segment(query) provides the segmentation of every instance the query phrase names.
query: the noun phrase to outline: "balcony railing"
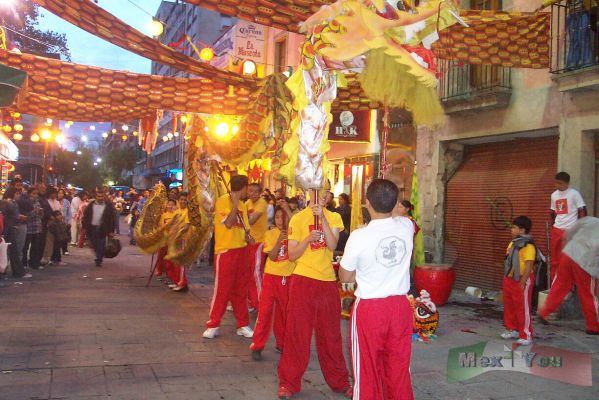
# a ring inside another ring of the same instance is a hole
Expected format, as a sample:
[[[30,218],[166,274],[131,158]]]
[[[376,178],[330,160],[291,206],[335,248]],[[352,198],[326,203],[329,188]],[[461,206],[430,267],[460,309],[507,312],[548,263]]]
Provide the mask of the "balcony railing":
[[[449,60],[440,60],[439,65],[440,77],[438,90],[441,101],[446,101],[459,98],[468,98],[478,94],[488,93],[496,91],[507,91],[511,90],[511,69],[499,66],[483,65],[473,65],[461,62]]]
[[[551,72],[556,74],[579,70],[594,66],[599,65],[599,21],[598,17],[599,7],[595,6],[584,0],[561,0],[552,6],[551,11],[552,15],[551,34],[551,53],[552,57]]]

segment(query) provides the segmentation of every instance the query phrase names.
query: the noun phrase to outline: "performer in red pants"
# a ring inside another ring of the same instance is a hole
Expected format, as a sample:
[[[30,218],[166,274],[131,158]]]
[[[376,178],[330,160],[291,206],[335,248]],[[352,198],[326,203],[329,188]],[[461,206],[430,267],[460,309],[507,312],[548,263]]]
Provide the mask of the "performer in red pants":
[[[558,270],[566,233],[579,219],[587,216],[586,206],[582,197],[578,191],[569,187],[570,179],[570,175],[565,172],[559,172],[555,177],[555,183],[556,189],[551,196],[551,213],[553,222],[553,226],[551,231],[550,246],[551,262],[550,269],[552,285],[555,278],[555,275]]]
[[[172,272],[168,272],[173,268],[171,264],[166,262],[164,258],[167,252],[167,248],[165,247],[159,249],[157,255],[156,267],[155,272],[156,277],[160,278],[162,274],[166,272],[168,278],[172,280],[171,276]],[[168,200],[167,204],[166,209],[161,216],[159,224],[160,224],[160,227],[164,227],[170,223],[176,214],[176,200]]]
[[[253,332],[249,325],[249,320],[247,302],[249,279],[248,254],[247,244],[253,240],[246,233],[245,228],[249,226],[246,204],[240,199],[246,196],[248,183],[247,176],[237,175],[232,177],[230,181],[231,193],[220,197],[216,202],[215,209],[215,274],[214,291],[210,311],[210,318],[207,323],[207,328],[203,334],[204,338],[212,339],[219,335],[220,323],[228,302],[231,301],[235,317],[237,321],[237,334],[249,338],[253,337]]]
[[[269,336],[274,313],[274,334],[276,342],[276,347],[279,351],[283,350],[288,298],[288,291],[291,275],[295,267],[295,263],[288,260],[287,227],[283,221],[287,219],[284,210],[278,206],[275,210],[275,228],[266,232],[264,239],[265,243],[264,250],[268,255],[262,285],[262,290],[260,296],[260,306],[252,343],[250,347],[254,361],[258,361],[262,359],[261,353],[264,348]]]
[[[385,399],[392,400],[409,400],[414,399],[410,374],[411,343],[413,328],[413,314],[407,295],[410,288],[410,267],[414,233],[414,225],[408,217],[392,217],[392,212],[396,204],[399,191],[396,185],[388,180],[376,179],[369,185],[366,195],[366,206],[372,219],[366,227],[352,231],[347,242],[339,271],[339,278],[343,286],[357,282],[356,299],[352,312],[350,333],[352,365],[354,379],[353,400]]]
[[[541,323],[548,324],[546,318],[557,309],[575,284],[577,289],[577,293],[581,303],[586,322],[586,333],[592,335],[599,335],[599,299],[597,293],[597,276],[599,276],[599,258],[597,258],[597,249],[599,249],[599,218],[587,217],[582,219],[569,231],[568,240],[563,250],[555,279],[544,306],[538,313]]]
[[[261,197],[262,189],[258,183],[253,183],[248,186],[248,198],[246,205],[248,212],[248,219],[250,226],[250,234],[254,240],[254,244],[249,246],[250,270],[249,303],[250,307],[257,310],[259,306],[259,299],[262,286],[262,278],[264,267],[264,259],[263,255],[264,239],[266,233],[268,229],[268,203]]]
[[[289,227],[289,258],[297,263],[290,284],[284,347],[278,369],[279,377],[279,386],[278,395],[280,399],[288,399],[301,390],[301,380],[309,361],[312,335],[315,334],[317,350],[321,369],[327,383],[333,391],[343,393],[350,399],[353,390],[349,382],[348,373],[342,349],[342,341],[340,329],[340,315],[341,311],[339,292],[332,261],[333,252],[336,247],[340,231],[344,226],[339,214],[325,210],[324,199],[292,217]],[[318,217],[318,225],[316,223],[314,216]]]

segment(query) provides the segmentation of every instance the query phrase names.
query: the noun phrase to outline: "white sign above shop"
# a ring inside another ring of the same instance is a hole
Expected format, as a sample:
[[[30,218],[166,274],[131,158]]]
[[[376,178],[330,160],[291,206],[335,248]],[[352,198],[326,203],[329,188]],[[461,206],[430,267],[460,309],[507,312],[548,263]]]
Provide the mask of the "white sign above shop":
[[[265,42],[265,27],[257,24],[245,21],[240,21],[235,25],[215,42],[213,46],[215,56],[211,63],[215,67],[223,69],[228,68],[230,58],[234,62],[241,60],[251,60],[258,64],[263,64],[265,61],[265,53],[266,49]]]

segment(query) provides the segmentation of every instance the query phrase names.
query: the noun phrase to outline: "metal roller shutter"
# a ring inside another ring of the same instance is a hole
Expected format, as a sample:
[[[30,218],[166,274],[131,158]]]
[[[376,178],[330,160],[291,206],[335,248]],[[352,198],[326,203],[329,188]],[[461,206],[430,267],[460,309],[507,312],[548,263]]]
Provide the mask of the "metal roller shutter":
[[[454,264],[457,274],[455,287],[461,289],[467,286],[474,286],[489,290],[497,290],[501,288],[505,250],[511,238],[509,228],[505,225],[518,215],[528,215],[533,221],[532,233],[538,246],[546,255],[546,224],[549,220],[550,195],[554,189],[554,177],[557,166],[557,136],[529,139],[522,139],[468,146],[465,150],[464,161],[447,185],[445,219],[445,262]]]

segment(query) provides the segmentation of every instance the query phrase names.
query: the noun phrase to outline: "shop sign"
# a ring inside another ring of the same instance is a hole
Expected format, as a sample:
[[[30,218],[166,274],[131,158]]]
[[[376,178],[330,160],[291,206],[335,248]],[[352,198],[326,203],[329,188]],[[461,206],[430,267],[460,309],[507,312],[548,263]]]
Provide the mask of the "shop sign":
[[[229,60],[251,60],[258,64],[263,64],[265,60],[265,27],[257,24],[244,21],[240,21],[229,30],[214,43],[213,48],[215,56],[211,63],[214,66],[221,69],[227,69],[229,66]]]
[[[18,158],[18,149],[16,145],[9,139],[4,134],[0,133],[0,159],[3,159],[11,161],[16,161]]]
[[[330,126],[328,138],[331,141],[354,142],[370,142],[370,113],[369,109],[364,111],[345,111],[337,113],[333,113],[333,120]]]

